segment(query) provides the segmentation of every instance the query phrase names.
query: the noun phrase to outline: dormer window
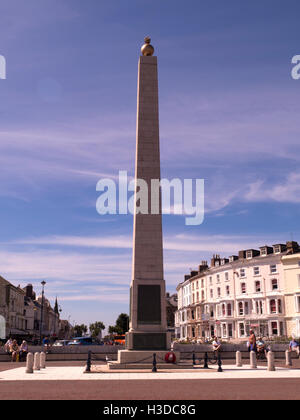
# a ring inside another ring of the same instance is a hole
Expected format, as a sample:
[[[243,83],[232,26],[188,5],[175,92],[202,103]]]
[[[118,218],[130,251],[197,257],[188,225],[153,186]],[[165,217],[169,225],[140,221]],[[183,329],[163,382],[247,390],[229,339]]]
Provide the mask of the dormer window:
[[[250,251],[246,251],[246,257],[247,259],[251,259],[253,256],[252,250],[248,250]]]
[[[267,247],[263,247],[262,249],[261,247],[260,254],[262,256],[266,256],[267,254]]]
[[[219,261],[215,261],[215,265],[217,268],[220,264],[220,262]]]
[[[275,245],[274,248],[274,253],[279,254],[277,253],[281,253],[281,245]]]

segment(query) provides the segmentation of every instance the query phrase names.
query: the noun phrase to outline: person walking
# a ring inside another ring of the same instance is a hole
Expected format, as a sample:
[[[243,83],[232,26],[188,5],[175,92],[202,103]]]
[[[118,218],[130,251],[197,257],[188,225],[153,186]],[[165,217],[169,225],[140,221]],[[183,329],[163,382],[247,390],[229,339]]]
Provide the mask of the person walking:
[[[250,330],[249,333],[250,333],[248,341],[248,350],[249,352],[253,351],[255,352],[257,351],[256,344],[256,338],[255,334],[253,330]]]
[[[213,345],[213,350],[215,358],[216,360],[218,357],[218,355],[221,350],[221,342],[219,341],[217,336],[214,336],[213,338],[212,347]]]

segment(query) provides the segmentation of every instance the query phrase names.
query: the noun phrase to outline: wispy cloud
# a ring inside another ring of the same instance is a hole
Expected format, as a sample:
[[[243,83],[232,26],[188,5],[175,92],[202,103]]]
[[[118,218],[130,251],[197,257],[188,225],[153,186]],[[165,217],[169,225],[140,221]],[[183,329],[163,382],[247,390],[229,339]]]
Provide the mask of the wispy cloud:
[[[293,172],[288,175],[285,179],[272,185],[272,183],[263,180],[259,180],[249,185],[249,191],[245,193],[245,198],[247,201],[260,202],[268,202],[272,201],[284,203],[300,203],[300,172]]]

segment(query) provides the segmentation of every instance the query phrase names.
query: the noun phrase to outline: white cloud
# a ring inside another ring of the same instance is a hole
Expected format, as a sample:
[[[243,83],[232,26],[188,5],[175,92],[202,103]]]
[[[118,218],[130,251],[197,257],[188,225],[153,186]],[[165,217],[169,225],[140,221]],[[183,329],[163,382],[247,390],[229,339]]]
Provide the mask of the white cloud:
[[[260,202],[267,202],[271,201],[291,203],[300,203],[300,173],[291,173],[281,182],[273,185],[262,180],[259,180],[249,185],[249,191],[245,193],[245,198],[247,201]]]

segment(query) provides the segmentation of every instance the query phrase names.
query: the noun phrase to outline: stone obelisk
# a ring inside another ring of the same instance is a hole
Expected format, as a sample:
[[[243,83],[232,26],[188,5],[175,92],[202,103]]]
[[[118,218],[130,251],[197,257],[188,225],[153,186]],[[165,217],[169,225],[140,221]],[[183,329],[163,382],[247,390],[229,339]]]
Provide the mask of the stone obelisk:
[[[135,178],[136,182],[135,203],[137,202],[138,180],[142,180],[146,182],[148,189],[148,214],[140,213],[135,211],[134,218],[132,279],[130,291],[130,329],[126,336],[126,350],[166,350],[170,348],[170,335],[167,331],[165,300],[165,285],[163,267],[162,213],[161,208],[161,191],[156,196],[156,200],[151,201],[151,180],[160,180],[159,112],[158,97],[157,57],[153,55],[154,49],[150,42],[150,38],[146,37],[145,42],[141,50],[142,54],[139,59],[138,72],[137,119],[136,142],[136,155]]]

